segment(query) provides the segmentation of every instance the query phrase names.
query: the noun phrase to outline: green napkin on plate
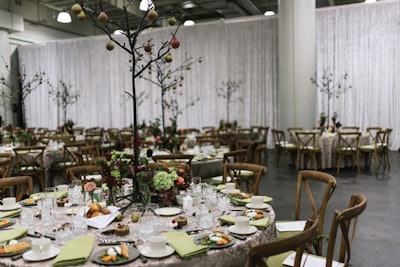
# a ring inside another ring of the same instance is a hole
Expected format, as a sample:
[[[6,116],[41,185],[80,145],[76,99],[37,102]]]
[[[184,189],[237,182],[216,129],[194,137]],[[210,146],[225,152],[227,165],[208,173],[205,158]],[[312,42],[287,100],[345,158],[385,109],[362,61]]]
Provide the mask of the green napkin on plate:
[[[252,202],[252,199],[250,198],[243,199],[239,198],[233,198],[235,197],[231,198],[231,202],[236,205],[245,205]],[[269,204],[271,204],[273,200],[271,197],[265,196],[264,195],[264,199],[263,202]]]
[[[250,221],[250,225],[257,227],[259,229],[263,230],[267,228],[270,223],[270,221],[269,217],[264,217],[264,218],[256,220],[252,220]],[[230,215],[223,215],[219,217],[219,219],[220,221],[228,224],[232,224],[233,226],[235,219],[236,218]]]
[[[161,234],[166,237],[167,241],[168,244],[174,248],[181,258],[186,259],[194,258],[194,257],[206,255],[209,248],[208,246],[198,245],[194,243],[192,238],[185,232],[169,232]]]
[[[68,196],[68,191],[62,191],[58,192],[52,192],[47,194],[51,195],[57,199],[62,198],[64,198]],[[40,193],[36,193],[31,195],[30,198],[34,198],[32,199],[39,198],[44,198],[46,195],[46,193],[42,192]]]
[[[60,252],[54,261],[53,266],[67,266],[80,264],[86,262],[90,255],[94,244],[94,235],[85,235],[87,236],[80,237],[69,241],[62,247]]]
[[[15,210],[0,212],[0,218],[7,218],[19,216],[21,212],[21,209],[17,209]]]
[[[0,242],[3,242],[14,239],[18,239],[26,234],[28,230],[28,228],[24,228],[20,227],[22,228],[16,228],[8,230],[4,230],[0,231]]]

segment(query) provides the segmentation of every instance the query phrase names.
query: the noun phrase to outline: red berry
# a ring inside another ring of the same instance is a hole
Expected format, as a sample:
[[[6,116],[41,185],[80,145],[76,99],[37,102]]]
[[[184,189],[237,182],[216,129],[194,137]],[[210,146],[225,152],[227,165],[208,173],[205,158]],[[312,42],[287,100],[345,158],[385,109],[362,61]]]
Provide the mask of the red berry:
[[[176,223],[176,219],[175,221],[173,218],[172,223]]]

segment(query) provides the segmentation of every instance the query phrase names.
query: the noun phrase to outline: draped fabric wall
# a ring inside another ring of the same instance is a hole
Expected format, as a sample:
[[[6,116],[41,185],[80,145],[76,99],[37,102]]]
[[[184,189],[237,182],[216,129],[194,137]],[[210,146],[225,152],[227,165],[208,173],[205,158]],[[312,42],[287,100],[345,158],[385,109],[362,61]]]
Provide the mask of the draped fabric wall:
[[[228,20],[182,28],[177,35],[181,42],[181,47],[173,52],[173,64],[181,62],[186,52],[194,58],[203,57],[203,63],[193,65],[190,72],[185,73],[183,94],[178,96],[183,106],[192,99],[199,97],[201,101],[186,110],[178,119],[178,128],[192,127],[217,126],[220,119],[226,119],[226,107],[225,100],[217,96],[216,89],[222,86],[221,82],[232,80],[241,81],[239,96],[243,97],[244,103],[237,102],[232,104],[230,117],[244,127],[252,125],[266,125],[272,127],[278,126],[277,53],[277,18],[254,17],[250,19]],[[330,69],[338,77],[346,73],[353,88],[336,99],[332,99],[330,105],[331,114],[336,110],[343,125],[359,125],[363,130],[369,126],[393,127],[391,149],[398,149],[400,145],[399,99],[400,91],[396,88],[400,81],[399,63],[400,59],[399,43],[400,1],[389,1],[366,5],[352,5],[332,8],[318,9],[316,21],[316,69],[319,74],[325,69]],[[19,48],[19,57],[32,73],[40,69],[46,71],[53,85],[61,79],[80,91],[81,96],[77,104],[70,107],[67,116],[81,126],[122,127],[130,125],[132,121],[132,111],[131,102],[124,92],[131,88],[127,53],[117,48],[110,52],[103,49],[108,39],[104,36],[55,42]],[[47,87],[43,87],[35,91],[27,98],[26,109],[28,126],[42,126],[52,128],[57,127],[57,107],[48,95]],[[160,105],[154,103],[160,96],[159,88],[143,80],[136,80],[138,91],[146,90],[148,96],[139,107],[139,121],[146,121],[161,117]],[[169,38],[170,30],[162,27],[143,34],[139,44],[151,38],[156,45]],[[326,96],[315,90],[318,95],[316,123],[320,112],[326,111],[327,105]]]
[[[353,87],[338,98],[332,98],[330,102],[330,113],[337,111],[339,121],[344,125],[358,125],[363,130],[370,126],[378,126],[384,128],[393,128],[391,139],[391,149],[396,150],[400,147],[400,112],[399,108],[400,94],[399,88],[400,82],[400,27],[400,1],[382,2],[365,5],[352,5],[318,10],[316,21],[316,68],[320,76],[324,69],[329,69],[335,74],[337,79],[347,73],[348,81]],[[326,95],[319,93],[318,98],[317,112],[316,117],[321,112],[327,111],[327,100]]]
[[[203,62],[193,64],[190,71],[185,71],[184,75],[182,95],[178,95],[181,108],[198,97],[200,101],[185,110],[178,118],[178,128],[191,127],[218,126],[221,119],[226,119],[226,100],[217,96],[216,89],[222,87],[222,82],[232,80],[241,82],[240,89],[233,98],[241,97],[243,102],[233,102],[230,111],[230,119],[238,121],[239,125],[246,127],[253,125],[275,125],[277,120],[277,97],[276,93],[277,81],[276,67],[277,35],[277,20],[272,18],[259,17],[243,20],[229,20],[189,27],[182,27],[178,34],[181,45],[179,49],[172,51],[173,59],[171,70],[183,63],[186,53],[195,59],[201,57]],[[123,91],[131,91],[131,74],[129,70],[129,54],[117,47],[111,52],[104,49],[109,37],[102,36],[88,38],[64,40],[40,45],[19,47],[19,57],[29,70],[43,69],[53,85],[60,79],[72,86],[72,90],[80,90],[80,97],[76,105],[69,106],[67,119],[71,119],[81,126],[89,127],[100,126],[105,128],[129,126],[133,122],[132,101]],[[57,121],[58,108],[48,94],[48,89],[45,85],[30,94],[26,102],[27,125],[31,127],[45,127],[54,128],[64,121]],[[145,97],[138,109],[138,122],[153,120],[161,116],[160,104],[154,104],[160,99],[161,89],[144,79],[136,79],[137,94],[145,90]],[[171,28],[157,28],[142,34],[138,44],[142,44],[150,38],[156,46],[170,38]]]

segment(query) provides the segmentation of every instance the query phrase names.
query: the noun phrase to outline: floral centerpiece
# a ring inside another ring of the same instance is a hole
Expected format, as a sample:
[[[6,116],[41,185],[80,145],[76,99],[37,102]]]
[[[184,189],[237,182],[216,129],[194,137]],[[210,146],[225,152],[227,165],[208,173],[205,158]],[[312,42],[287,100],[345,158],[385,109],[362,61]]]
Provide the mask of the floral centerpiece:
[[[182,168],[176,168],[172,167],[166,168],[159,168],[154,170],[153,171],[152,175],[148,176],[147,179],[143,179],[143,183],[147,183],[149,189],[151,193],[156,193],[162,202],[166,205],[170,205],[174,203],[176,195],[180,190],[185,190],[189,185],[189,174]]]
[[[127,153],[118,153],[114,151],[110,154],[106,154],[104,159],[99,161],[99,164],[102,168],[101,172],[103,185],[102,184],[102,188],[104,192],[108,197],[108,204],[116,205],[116,196],[118,192],[121,188],[127,181],[122,178],[127,178],[131,176],[130,160],[127,157]]]
[[[85,190],[83,191],[88,193],[91,199],[92,204],[94,201],[94,197],[93,195],[96,188],[96,183],[91,181],[90,181],[86,183],[85,184],[83,188]]]

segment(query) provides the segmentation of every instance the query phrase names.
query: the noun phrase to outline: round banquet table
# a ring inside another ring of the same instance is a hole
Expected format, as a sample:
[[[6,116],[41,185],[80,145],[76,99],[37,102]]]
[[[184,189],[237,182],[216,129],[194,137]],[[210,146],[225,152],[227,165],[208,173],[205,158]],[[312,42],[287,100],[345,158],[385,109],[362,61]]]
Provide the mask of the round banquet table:
[[[338,137],[336,133],[325,133],[322,135],[316,135],[317,146],[321,149],[321,169],[336,168],[336,148],[338,144]],[[369,143],[369,134],[363,133],[360,137],[359,146],[364,145]],[[296,144],[297,142],[296,136],[291,138],[291,143]],[[346,167],[347,161],[341,164]],[[313,167],[309,160],[309,168]]]
[[[236,239],[234,244],[229,247],[218,249],[209,249],[206,255],[186,260],[181,258],[175,251],[171,256],[158,259],[154,259],[148,258],[148,263],[142,263],[139,257],[132,262],[126,264],[126,266],[180,266],[184,267],[189,266],[222,266],[227,267],[244,266],[247,259],[250,243],[265,243],[276,239],[275,228],[275,214],[271,206],[267,206],[269,211],[267,216],[270,217],[270,223],[265,230],[257,230],[254,234],[246,236],[246,240],[242,240]],[[93,255],[97,252],[106,250],[109,246],[98,246],[98,242],[103,237],[101,233],[110,229],[114,229],[116,222],[114,222],[102,229],[88,227],[88,234],[95,234],[95,243],[91,254],[89,258],[82,266],[100,266],[92,261]],[[31,262],[27,261],[22,258],[12,261],[11,257],[2,257],[0,260],[0,266],[53,266],[54,258],[47,260],[35,262]],[[135,240],[139,250],[144,246],[143,242],[137,239],[137,235],[138,227],[140,227],[140,223],[132,223],[130,220],[130,214],[128,209],[122,221],[131,227],[131,234],[127,236],[110,238],[107,240]],[[160,232],[175,231],[169,224],[173,217],[167,216],[159,216],[158,219]],[[35,226],[28,231],[30,233],[37,231],[41,233],[52,233],[42,226],[40,219],[36,219]],[[66,215],[68,208],[58,206],[57,211],[58,224],[71,215]],[[195,229],[199,229],[195,222],[195,218],[188,216],[188,225],[182,228],[182,232]],[[228,233],[228,226],[220,225],[216,217],[213,228],[205,231],[216,230]],[[243,212],[238,210],[245,207],[232,207],[231,215],[239,215]],[[19,220],[17,217],[15,225],[4,229],[9,229],[19,227]],[[52,241],[52,246],[63,248],[56,241]],[[201,231],[189,236],[194,237],[206,232]],[[25,236],[24,239],[32,240],[34,237]],[[22,207],[22,209],[35,209],[35,207]]]

